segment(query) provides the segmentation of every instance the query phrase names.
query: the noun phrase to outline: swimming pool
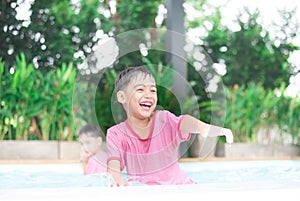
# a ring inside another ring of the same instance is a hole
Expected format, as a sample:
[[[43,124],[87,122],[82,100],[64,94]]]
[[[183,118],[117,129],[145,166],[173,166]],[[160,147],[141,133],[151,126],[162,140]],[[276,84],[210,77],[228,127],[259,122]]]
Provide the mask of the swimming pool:
[[[200,162],[181,162],[180,165],[187,174],[198,183],[195,185],[179,185],[151,186],[137,185],[121,188],[117,188],[105,187],[112,181],[105,175],[94,175],[86,176],[82,175],[82,170],[79,164],[0,164],[0,200],[70,200],[142,200],[149,200],[190,199],[199,198],[213,200],[221,199],[230,200],[248,200],[252,199],[260,200],[266,195],[267,199],[278,200],[300,200],[300,160],[261,160],[259,161],[222,161]]]

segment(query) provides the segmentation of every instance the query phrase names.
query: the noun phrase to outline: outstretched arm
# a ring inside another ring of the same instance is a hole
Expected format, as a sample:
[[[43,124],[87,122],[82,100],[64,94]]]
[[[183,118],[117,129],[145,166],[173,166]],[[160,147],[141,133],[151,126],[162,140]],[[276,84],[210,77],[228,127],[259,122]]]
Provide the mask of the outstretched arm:
[[[181,132],[185,132],[199,134],[204,137],[210,137],[225,136],[226,138],[226,142],[229,143],[233,143],[233,135],[230,129],[225,128],[213,125],[208,124],[199,120],[192,116],[188,115],[184,115],[180,126],[180,130]]]

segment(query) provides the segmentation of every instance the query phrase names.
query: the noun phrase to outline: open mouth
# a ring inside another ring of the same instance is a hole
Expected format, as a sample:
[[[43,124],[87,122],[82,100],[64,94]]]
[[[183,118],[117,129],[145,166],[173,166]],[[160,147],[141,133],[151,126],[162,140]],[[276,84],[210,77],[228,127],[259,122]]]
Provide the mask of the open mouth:
[[[148,110],[151,108],[152,104],[153,103],[147,102],[142,102],[144,103],[140,103],[140,105],[143,109]]]

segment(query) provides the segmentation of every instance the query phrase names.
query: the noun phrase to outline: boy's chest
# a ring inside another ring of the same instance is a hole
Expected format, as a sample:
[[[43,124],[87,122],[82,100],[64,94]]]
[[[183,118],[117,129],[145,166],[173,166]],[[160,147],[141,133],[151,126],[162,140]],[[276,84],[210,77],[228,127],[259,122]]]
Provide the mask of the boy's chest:
[[[142,137],[140,139],[135,136],[129,135],[128,135],[127,139],[122,143],[125,144],[125,149],[127,153],[134,154],[149,154],[157,152],[166,150],[170,151],[170,149],[176,149],[178,144],[176,137],[177,136],[173,136],[169,133],[163,129],[160,132],[156,133],[152,133],[151,136],[148,132],[148,137],[147,136],[144,140]]]
[[[133,129],[136,134],[140,139],[144,140],[148,139],[151,135],[150,130],[150,128],[141,128],[143,129],[137,128],[133,128]]]

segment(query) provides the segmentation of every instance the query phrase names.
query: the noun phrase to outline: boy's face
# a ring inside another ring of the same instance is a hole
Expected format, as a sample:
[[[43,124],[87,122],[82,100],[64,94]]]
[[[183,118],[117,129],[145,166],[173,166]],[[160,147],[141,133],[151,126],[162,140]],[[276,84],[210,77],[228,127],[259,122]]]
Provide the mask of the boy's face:
[[[90,156],[98,152],[101,148],[102,141],[101,137],[94,137],[87,135],[83,135],[79,137],[79,141],[82,147],[86,154],[86,155]]]
[[[123,102],[119,101],[120,102],[123,103],[125,109],[127,114],[127,116],[132,116],[139,119],[145,119],[150,117],[154,110],[157,104],[157,93],[156,84],[154,78],[150,76],[144,77],[144,75],[139,75],[129,83],[129,85],[122,92],[124,97]]]

